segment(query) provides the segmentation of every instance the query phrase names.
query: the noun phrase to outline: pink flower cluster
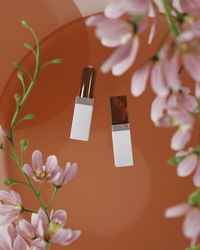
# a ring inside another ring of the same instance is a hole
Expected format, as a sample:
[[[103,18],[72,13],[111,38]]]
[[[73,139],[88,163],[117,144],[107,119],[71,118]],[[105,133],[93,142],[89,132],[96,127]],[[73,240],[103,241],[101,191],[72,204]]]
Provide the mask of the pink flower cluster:
[[[6,225],[11,224],[8,228],[8,233],[10,236],[10,244],[0,233],[0,240],[1,242],[0,249],[7,250],[11,249],[18,250],[24,250],[28,248],[34,250],[45,250],[48,243],[56,243],[67,246],[79,237],[81,233],[79,230],[75,231],[63,228],[67,221],[67,213],[63,210],[51,211],[49,218],[50,218],[49,222],[47,215],[41,207],[37,213],[32,213],[31,219],[31,223],[23,219],[20,220],[15,228],[13,224],[25,210],[20,195],[12,190],[10,192],[6,191],[0,191],[0,201],[2,202],[0,205],[0,215],[3,219],[0,225]],[[64,171],[58,165],[57,157],[53,155],[47,157],[45,165],[43,165],[42,154],[39,150],[35,150],[32,155],[32,166],[24,163],[23,171],[30,177],[37,182],[43,183],[45,181],[53,183],[55,187],[60,188],[65,184],[67,184],[75,177],[77,169],[77,164],[71,164],[68,162]]]
[[[171,148],[177,152],[176,157],[178,165],[177,170],[178,176],[184,177],[194,173],[193,181],[196,187],[200,187],[200,144],[186,151],[184,148],[190,140],[196,119],[195,118],[196,114],[200,112],[200,25],[200,0],[180,0],[180,4],[182,11],[177,10],[173,5],[173,1],[164,1],[174,21],[176,28],[172,27],[171,21],[168,19],[171,26],[166,35],[173,30],[173,33],[168,40],[164,39],[157,51],[151,58],[137,69],[133,74],[131,81],[131,91],[134,96],[140,96],[146,88],[149,77],[152,89],[156,95],[151,107],[151,118],[155,125],[161,127],[170,127],[177,128],[171,139]],[[152,0],[112,0],[105,9],[103,15],[98,15],[89,17],[86,22],[88,26],[96,26],[95,34],[104,46],[117,48],[112,55],[105,61],[101,68],[102,73],[106,73],[111,70],[113,75],[119,76],[128,71],[135,61],[139,48],[139,35],[146,30],[149,16],[153,17],[153,23],[148,41],[150,44],[156,32],[156,25],[159,9],[156,3]],[[194,207],[190,204],[184,204],[167,210],[166,217],[174,217],[185,214],[186,218],[184,223],[183,230],[186,237],[192,239],[192,246],[195,246],[197,238],[200,234],[200,207]],[[195,82],[195,96],[191,95],[190,90],[182,85],[180,75],[184,69]],[[169,18],[169,14],[165,8],[166,14]]]
[[[58,162],[56,157],[57,156],[53,155],[48,156],[45,165],[43,163],[42,154],[39,150],[35,150],[32,155],[32,167],[28,164],[24,164],[23,169],[24,172],[35,181],[38,182],[42,183],[45,181],[51,182],[52,183],[56,186],[61,186],[65,184],[67,184],[75,177],[77,169],[77,164],[75,163],[71,164],[68,162],[64,171],[58,166]]]

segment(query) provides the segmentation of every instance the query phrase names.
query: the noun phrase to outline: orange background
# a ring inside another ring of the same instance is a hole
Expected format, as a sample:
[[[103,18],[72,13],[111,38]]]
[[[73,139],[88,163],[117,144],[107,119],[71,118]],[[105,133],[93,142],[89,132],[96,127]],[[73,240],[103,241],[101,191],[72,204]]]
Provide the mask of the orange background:
[[[139,98],[134,98],[130,93],[130,81],[132,73],[139,65],[154,54],[162,36],[167,28],[165,21],[160,17],[157,34],[152,46],[147,45],[148,31],[141,38],[140,52],[134,65],[123,77],[115,77],[110,74],[104,75],[98,72],[95,90],[95,98],[93,118],[89,142],[74,141],[69,139],[72,118],[75,98],[79,91],[82,68],[88,64],[93,64],[98,70],[102,62],[111,54],[111,49],[102,47],[94,35],[94,30],[86,27],[82,18],[67,24],[44,39],[41,44],[41,63],[60,57],[66,61],[61,65],[52,65],[40,72],[37,82],[22,112],[21,117],[29,112],[35,114],[35,119],[23,123],[16,128],[15,137],[16,145],[22,139],[28,139],[29,145],[26,152],[25,161],[31,163],[31,155],[34,149],[40,149],[43,153],[45,159],[50,154],[54,154],[58,157],[60,166],[64,168],[67,161],[77,162],[79,166],[76,178],[69,184],[60,189],[53,206],[54,209],[65,209],[68,213],[68,227],[82,230],[82,234],[79,240],[70,245],[67,249],[86,250],[161,250],[183,249],[190,244],[183,236],[181,231],[182,219],[168,220],[164,219],[164,212],[167,207],[186,201],[189,193],[194,190],[191,178],[181,179],[176,176],[176,167],[167,165],[167,159],[175,153],[169,149],[172,130],[156,128],[150,120],[150,105],[155,96],[149,86],[146,92]],[[109,105],[109,96],[127,95],[129,118],[131,126],[135,166],[126,168],[114,168],[111,134],[111,123]],[[0,110],[0,118],[3,128],[7,129],[15,109],[15,104],[13,98],[14,93],[21,93],[21,87],[15,71],[7,81],[1,97]],[[1,154],[2,160],[2,176],[20,179],[22,178],[15,164],[5,156]],[[28,189],[18,185],[12,188],[21,193],[25,208],[38,210],[38,202]],[[43,186],[42,196],[46,204],[51,196],[53,190],[51,185]],[[30,53],[21,62],[31,70],[34,66],[34,58]],[[57,245],[52,245],[51,249],[59,250],[67,248]],[[38,22],[34,21],[31,25],[37,30]],[[191,79],[184,77],[184,82],[188,83]],[[26,42],[32,41],[30,37]]]

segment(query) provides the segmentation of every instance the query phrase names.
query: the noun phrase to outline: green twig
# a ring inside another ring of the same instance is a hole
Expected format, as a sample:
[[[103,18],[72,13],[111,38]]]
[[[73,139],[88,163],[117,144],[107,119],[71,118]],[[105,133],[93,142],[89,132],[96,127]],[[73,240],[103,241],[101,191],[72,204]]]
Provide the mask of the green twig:
[[[39,188],[38,195],[40,196],[41,195],[42,183],[40,183]]]
[[[35,211],[23,208],[23,211],[33,213],[38,213],[36,212]]]
[[[57,187],[55,187],[53,195],[50,201],[46,207],[46,209],[48,209],[52,203],[56,195],[59,188]]]
[[[167,0],[162,0],[164,9],[167,17],[168,22],[170,25],[170,26],[175,38],[177,38],[179,35],[179,31],[171,14],[169,7],[169,1]]]

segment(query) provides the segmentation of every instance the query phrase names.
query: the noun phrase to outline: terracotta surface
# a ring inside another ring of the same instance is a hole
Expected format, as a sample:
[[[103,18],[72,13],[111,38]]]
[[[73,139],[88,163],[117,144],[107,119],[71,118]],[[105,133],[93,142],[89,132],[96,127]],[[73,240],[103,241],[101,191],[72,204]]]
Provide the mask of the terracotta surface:
[[[59,160],[59,164],[64,168],[66,161],[77,162],[79,166],[78,173],[75,179],[61,190],[55,200],[54,209],[66,209],[68,213],[68,226],[74,229],[81,229],[83,233],[79,240],[68,247],[69,250],[176,250],[183,249],[190,244],[183,236],[181,230],[182,219],[167,220],[163,217],[165,208],[186,200],[189,192],[193,191],[193,186],[190,178],[181,179],[176,176],[176,167],[168,166],[165,160],[174,154],[169,148],[170,140],[173,131],[155,128],[150,119],[150,104],[155,97],[150,88],[139,98],[133,98],[130,93],[130,82],[132,71],[153,54],[160,41],[162,35],[168,27],[160,17],[158,34],[152,46],[146,46],[148,32],[141,39],[141,49],[136,63],[131,70],[121,77],[114,77],[110,74],[104,75],[98,72],[94,95],[95,101],[91,132],[89,142],[74,141],[69,138],[75,98],[79,91],[82,67],[90,63],[98,68],[111,52],[109,48],[103,48],[94,36],[94,31],[85,27],[84,20],[78,20],[65,26],[44,40],[41,47],[42,63],[59,56],[65,59],[64,65],[53,65],[43,70],[40,74],[36,85],[20,116],[33,112],[36,116],[34,120],[25,122],[17,127],[15,140],[17,145],[20,139],[28,138],[29,144],[24,161],[30,163],[32,151],[39,148],[45,157],[50,154],[56,154]],[[109,97],[116,95],[127,95],[129,119],[131,126],[135,166],[126,168],[115,168],[114,164],[111,137],[111,120],[110,116]],[[21,92],[21,86],[14,73],[7,83],[0,104],[0,119],[4,128],[8,127],[15,108],[12,94]],[[25,207],[35,210],[38,206],[37,201],[27,188],[15,185],[14,190],[21,192]],[[6,164],[2,164],[2,168],[6,169],[8,177],[22,179],[14,163],[5,156],[4,160]],[[41,192],[45,203],[50,199],[52,191],[51,185],[46,185]],[[34,59],[32,55],[28,55],[22,62],[29,68],[34,68]],[[55,245],[51,249],[59,250],[67,248]],[[187,84],[189,79],[185,78]]]

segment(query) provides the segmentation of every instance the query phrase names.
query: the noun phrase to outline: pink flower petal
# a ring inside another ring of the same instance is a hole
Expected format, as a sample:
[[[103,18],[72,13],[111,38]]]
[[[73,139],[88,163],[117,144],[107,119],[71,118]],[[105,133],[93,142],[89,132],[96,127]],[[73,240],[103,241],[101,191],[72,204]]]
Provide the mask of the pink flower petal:
[[[197,166],[198,162],[198,157],[196,155],[192,154],[188,156],[179,163],[177,168],[177,172],[178,176],[183,177],[190,175],[194,170]]]
[[[16,202],[14,203],[19,203],[21,206],[22,203],[20,195],[16,192],[12,190],[10,192],[13,198]]]
[[[178,129],[173,136],[171,142],[171,148],[174,150],[178,150],[176,151],[180,150],[185,147],[185,146],[190,139],[191,137],[191,130],[183,131],[182,131],[179,129]]]
[[[70,164],[69,161],[66,165],[66,167],[63,173],[64,177],[63,180],[63,184],[67,184],[75,177],[77,170],[78,167],[76,163]]]
[[[36,236],[35,234],[35,230],[34,226],[27,221],[23,219],[18,223],[17,228],[18,233],[20,233],[23,237],[32,239]]]
[[[42,157],[42,153],[38,150],[35,150],[32,155],[32,163],[34,170],[37,170],[37,168],[41,169],[43,165]]]
[[[72,236],[72,230],[70,229],[63,229],[59,228],[53,235],[54,236],[52,236],[50,241],[53,242],[58,243],[62,245],[66,245],[65,244]]]
[[[200,4],[199,0],[188,0],[190,1],[186,0],[180,0],[180,4],[181,8],[183,11],[183,12],[187,12],[185,13],[192,11],[190,10],[195,10],[196,8],[200,8]]]
[[[113,64],[112,71],[113,75],[119,76],[123,74],[125,72],[131,67],[135,60],[139,47],[139,39],[136,35],[133,40],[132,42],[131,40],[131,45],[129,53],[126,57],[118,62],[114,65]]]
[[[16,204],[16,201],[15,200],[12,196],[8,191],[0,190],[0,200],[2,201],[9,202],[13,204]]]
[[[44,239],[36,238],[38,239],[33,240],[31,243],[31,247],[36,247],[32,249],[35,250],[45,250],[46,242],[45,243]]]
[[[66,245],[66,246],[70,244],[74,241],[80,237],[81,233],[81,231],[77,230],[72,232],[72,237],[68,240],[66,241],[64,245]]]
[[[27,245],[23,239],[22,240],[21,236],[18,235],[15,240],[13,246],[13,250],[26,250],[27,249]]]
[[[157,96],[154,100],[151,107],[151,117],[152,121],[156,122],[163,116],[163,112],[165,107],[166,101],[166,97],[163,97]]]
[[[2,250],[10,250],[10,247],[8,243],[4,237],[3,234],[0,233],[0,239]]]
[[[176,91],[180,89],[181,79],[180,81],[179,67],[178,58],[175,54],[171,59],[166,60],[163,62],[164,66],[163,68],[168,87],[171,88]],[[170,71],[170,75],[169,73]]]
[[[23,169],[23,170],[26,174],[27,175],[30,177],[33,177],[34,175],[34,174],[33,170],[29,164],[24,164]]]
[[[45,230],[46,231],[48,227],[48,219],[43,209],[40,208],[38,212],[38,223],[41,219],[42,221],[42,223]]]
[[[194,181],[195,186],[200,187],[200,166],[198,166],[196,170],[195,174],[193,178],[193,183]]]
[[[183,203],[169,208],[167,209],[166,209],[165,213],[165,217],[168,218],[175,218],[183,215],[187,212],[188,212],[191,207],[191,205],[187,203]]]
[[[47,159],[45,166],[47,171],[47,172],[51,172],[52,171],[57,167],[58,163],[57,159],[55,155],[50,155],[52,156],[48,156]]]
[[[153,67],[152,69],[151,78],[151,83],[153,91],[158,95],[162,97],[166,96],[168,94],[169,90],[166,84],[166,81],[162,71],[161,64],[158,62],[156,62]]]
[[[148,62],[144,64],[144,65],[137,69],[137,71],[133,74],[131,84],[131,92],[133,95],[134,96],[140,96],[144,91],[146,87],[147,81],[151,67],[151,63]]]
[[[86,19],[86,24],[89,26],[93,26],[97,25],[102,22],[105,18],[103,15],[96,15],[94,16],[90,16],[90,17]]]
[[[17,236],[17,232],[14,226],[12,225],[13,224],[9,225],[7,230],[11,240],[11,245],[12,247],[14,243],[14,239],[15,240]]]
[[[200,212],[195,208],[194,207],[186,217],[184,221],[183,228],[183,230],[185,237],[192,239],[199,235],[200,231]]]
[[[51,221],[53,221],[57,222],[62,225],[65,225],[67,220],[67,214],[65,210],[58,210],[54,212],[51,216]]]
[[[200,62],[200,55],[194,52],[193,53],[189,53],[185,54],[183,58],[184,62],[184,65],[186,69],[191,76],[195,81],[200,81],[200,72],[199,68]]]
[[[104,12],[105,16],[107,16],[109,18],[117,18],[123,15],[126,11],[125,5],[124,1],[118,0],[112,0],[112,2],[111,0],[105,9]]]

